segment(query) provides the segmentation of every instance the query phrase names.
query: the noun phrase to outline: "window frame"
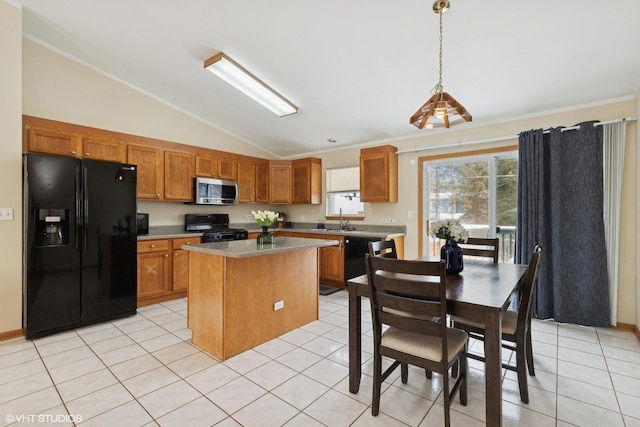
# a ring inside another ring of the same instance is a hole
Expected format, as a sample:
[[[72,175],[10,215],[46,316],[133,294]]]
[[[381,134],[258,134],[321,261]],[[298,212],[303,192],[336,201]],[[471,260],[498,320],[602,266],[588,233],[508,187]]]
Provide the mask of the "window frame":
[[[473,150],[426,156],[422,156],[418,158],[418,219],[418,256],[424,256],[425,242],[427,226],[429,207],[429,200],[425,196],[425,163],[437,163],[441,164],[450,163],[471,162],[475,160],[480,160],[484,161],[491,157],[497,158],[512,157],[518,158],[518,145],[509,145],[507,146],[477,150]],[[493,185],[490,189],[490,209],[494,209],[496,188]],[[490,215],[491,221],[495,222],[493,215]],[[491,229],[495,231],[495,223]],[[490,169],[490,173],[495,172]]]

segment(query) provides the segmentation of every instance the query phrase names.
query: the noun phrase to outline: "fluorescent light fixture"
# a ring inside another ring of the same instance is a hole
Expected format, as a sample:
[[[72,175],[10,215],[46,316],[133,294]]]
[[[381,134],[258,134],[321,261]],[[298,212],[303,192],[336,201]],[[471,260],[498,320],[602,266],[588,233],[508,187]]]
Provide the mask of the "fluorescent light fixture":
[[[276,114],[281,117],[293,114],[299,111],[297,107],[264,83],[237,63],[221,52],[204,61],[204,67],[211,72],[239,90]]]

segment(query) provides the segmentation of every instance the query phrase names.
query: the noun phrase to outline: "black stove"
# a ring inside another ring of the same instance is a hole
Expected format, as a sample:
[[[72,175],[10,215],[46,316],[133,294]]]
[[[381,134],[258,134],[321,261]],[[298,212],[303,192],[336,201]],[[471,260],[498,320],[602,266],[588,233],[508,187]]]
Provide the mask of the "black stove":
[[[229,218],[228,214],[185,214],[185,231],[190,232],[196,232],[203,233],[201,243],[229,241],[234,240],[243,240],[248,239],[248,234],[247,230],[241,229],[229,228]]]

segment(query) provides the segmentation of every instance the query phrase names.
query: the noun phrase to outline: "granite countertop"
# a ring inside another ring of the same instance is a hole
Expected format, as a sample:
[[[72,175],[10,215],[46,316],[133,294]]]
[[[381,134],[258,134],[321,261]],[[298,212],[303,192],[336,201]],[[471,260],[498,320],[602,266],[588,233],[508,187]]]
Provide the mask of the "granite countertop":
[[[302,249],[314,248],[337,245],[339,242],[335,240],[284,237],[276,237],[273,244],[267,244],[261,245],[257,243],[255,239],[230,241],[226,242],[217,242],[198,244],[183,245],[181,249],[198,252],[234,258],[243,258],[284,252]]]
[[[373,230],[350,230],[328,229],[306,228],[276,228],[269,230],[273,232],[313,233],[327,235],[362,237],[389,238],[404,236],[404,232],[397,231]],[[145,240],[162,239],[181,238],[193,236],[200,237],[204,233],[192,232],[186,232],[183,226],[157,226],[150,228],[150,233],[146,235],[138,235],[137,240],[141,241]],[[262,232],[260,228],[254,228],[248,227],[247,230],[250,233]]]

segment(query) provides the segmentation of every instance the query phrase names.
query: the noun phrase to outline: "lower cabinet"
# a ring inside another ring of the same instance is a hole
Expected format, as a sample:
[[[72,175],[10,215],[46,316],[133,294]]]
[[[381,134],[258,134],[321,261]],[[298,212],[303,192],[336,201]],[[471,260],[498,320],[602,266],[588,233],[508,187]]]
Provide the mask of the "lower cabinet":
[[[322,236],[323,238],[333,240],[338,240],[339,244],[336,246],[330,246],[321,248],[320,253],[320,262],[321,266],[320,277],[321,284],[326,284],[335,285],[341,287],[346,287],[344,281],[344,237],[332,236]]]
[[[186,296],[189,281],[188,252],[181,249],[182,245],[199,242],[199,237],[192,238],[166,239],[139,241],[137,245],[138,255],[138,306],[142,306]]]

